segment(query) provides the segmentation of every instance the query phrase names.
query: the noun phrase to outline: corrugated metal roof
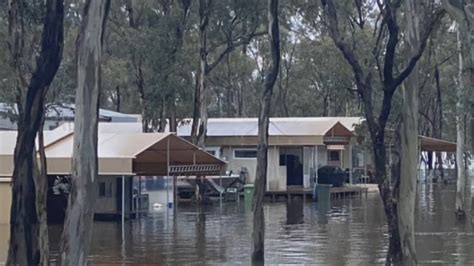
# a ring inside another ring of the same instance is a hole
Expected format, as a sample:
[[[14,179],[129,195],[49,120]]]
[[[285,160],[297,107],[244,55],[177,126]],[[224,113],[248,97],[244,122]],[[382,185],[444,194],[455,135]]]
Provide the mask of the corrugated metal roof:
[[[270,136],[310,136],[314,135],[318,136],[322,136],[338,122],[353,132],[354,126],[362,121],[362,117],[291,117],[289,118],[270,118],[269,133]],[[208,121],[207,136],[258,136],[258,118],[210,118]],[[190,136],[191,130],[191,120],[185,120],[178,128],[178,136]]]
[[[49,106],[46,111],[45,117],[48,119],[67,120],[73,120],[75,113],[75,104],[55,104]],[[108,120],[120,122],[140,122],[142,116],[135,114],[128,114],[122,113],[100,108],[99,111],[99,119],[104,120]],[[0,103],[0,113],[17,113],[17,108],[15,104]]]

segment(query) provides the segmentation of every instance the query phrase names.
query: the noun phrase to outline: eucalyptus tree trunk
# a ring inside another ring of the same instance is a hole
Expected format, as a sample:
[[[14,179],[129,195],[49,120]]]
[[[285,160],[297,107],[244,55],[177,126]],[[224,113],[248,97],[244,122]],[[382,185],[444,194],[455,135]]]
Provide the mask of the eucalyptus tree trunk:
[[[416,265],[415,236],[415,221],[414,223],[415,209],[417,170],[419,157],[418,150],[419,145],[418,140],[418,69],[416,65],[413,70],[407,78],[402,89],[403,100],[401,130],[400,135],[400,162],[399,181],[400,183],[397,208],[398,208],[398,222],[402,255],[402,261],[404,265]],[[407,24],[405,37],[409,51],[409,58],[415,55],[419,46],[419,22],[417,14],[419,10],[416,0],[405,0],[405,17]]]
[[[466,131],[464,113],[464,102],[465,92],[463,77],[463,65],[462,46],[460,29],[458,26],[457,33],[457,38],[459,57],[459,62],[458,77],[456,78],[457,88],[456,115],[456,128],[457,134],[456,159],[457,179],[456,198],[455,202],[456,218],[463,219],[466,215],[466,206],[467,201],[466,192],[466,165],[464,155],[465,157],[465,137]]]
[[[44,125],[45,115],[43,114],[37,136],[38,142],[39,168],[39,172],[35,176],[36,200],[36,205],[38,216],[39,226],[38,230],[39,244],[39,248],[41,255],[40,265],[49,265],[49,238],[48,234],[47,211],[47,193],[48,187],[47,164],[46,156],[45,152],[44,139],[43,129]]]
[[[260,112],[258,120],[258,135],[257,158],[257,163],[255,184],[253,212],[253,237],[252,260],[253,264],[264,264],[264,251],[265,223],[263,209],[263,203],[265,191],[267,173],[268,141],[269,118],[271,110],[271,101],[274,85],[278,74],[280,63],[280,39],[278,17],[278,0],[268,0],[268,24],[269,40],[271,55],[271,64],[266,75],[263,86],[260,103]]]
[[[456,152],[457,176],[457,188],[455,208],[457,217],[462,219],[470,212],[471,198],[471,177],[466,176],[464,156],[464,147],[465,131],[464,120],[460,115],[466,112],[463,102],[466,96],[466,92],[470,92],[474,91],[474,2],[463,0],[443,0],[442,2],[444,7],[454,21],[458,22],[458,38],[459,62],[459,70],[457,79],[458,87],[457,89],[458,101],[456,105],[457,115],[456,119],[457,123],[457,148]]]
[[[200,147],[205,147],[205,140],[207,132],[208,112],[208,102],[209,94],[207,86],[208,72],[208,44],[207,46],[208,38],[208,27],[209,23],[210,7],[212,3],[212,0],[199,0],[199,15],[200,19],[199,30],[199,45],[200,65],[198,82],[196,86],[194,113],[192,124],[191,140]]]
[[[110,5],[110,0],[89,0],[85,3],[83,19],[77,41],[77,73],[76,110],[75,116],[72,169],[72,185],[68,200],[68,204],[60,246],[59,265],[86,265],[91,238],[97,175],[98,170],[97,145],[98,110],[101,76],[100,66],[101,62],[102,37],[108,10]]]
[[[18,132],[14,154],[14,163],[11,212],[10,221],[10,242],[7,261],[7,265],[34,265],[47,263],[47,252],[43,259],[44,244],[40,238],[40,222],[43,216],[42,208],[37,209],[37,195],[34,176],[38,174],[35,162],[36,161],[35,140],[38,131],[41,125],[41,121],[44,111],[44,100],[47,89],[54,77],[61,62],[63,46],[63,32],[64,8],[62,0],[47,0],[41,41],[41,49],[36,63],[36,67],[29,82],[25,99],[22,105],[24,109],[19,111]],[[18,47],[23,41],[21,26],[23,22],[22,14],[23,0],[11,0],[9,4],[9,18],[10,36],[12,40],[11,51],[15,68],[19,72],[19,59],[22,55]],[[37,194],[41,197],[41,193]]]

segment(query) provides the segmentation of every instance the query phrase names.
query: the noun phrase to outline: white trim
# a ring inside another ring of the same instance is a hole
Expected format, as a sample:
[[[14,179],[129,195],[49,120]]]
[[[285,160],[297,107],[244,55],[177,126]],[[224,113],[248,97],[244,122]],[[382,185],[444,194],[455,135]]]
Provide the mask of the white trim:
[[[236,157],[235,151],[236,153],[237,149],[239,151],[253,151],[257,152],[257,148],[234,148],[233,147],[232,152],[233,159],[240,160],[253,160],[257,158],[257,153],[255,157]]]
[[[12,182],[12,178],[10,177],[0,177],[0,183],[8,183]]]

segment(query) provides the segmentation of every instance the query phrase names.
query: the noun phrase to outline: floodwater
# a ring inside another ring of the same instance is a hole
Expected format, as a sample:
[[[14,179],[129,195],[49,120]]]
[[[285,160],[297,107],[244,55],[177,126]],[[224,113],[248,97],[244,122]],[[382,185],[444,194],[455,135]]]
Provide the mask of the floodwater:
[[[180,205],[175,216],[172,210],[160,209],[139,220],[127,221],[125,225],[125,242],[122,246],[121,223],[107,222],[95,222],[94,227],[90,261],[94,264],[250,264],[252,213],[241,204],[234,203],[216,204],[204,207],[200,212],[194,205]],[[358,198],[333,200],[330,210],[311,202],[295,201],[291,203],[269,203],[265,205],[266,231],[266,243],[265,258],[267,263],[354,265],[383,264],[385,259],[387,244],[386,226],[382,205],[377,193],[372,193],[366,198]],[[474,233],[472,223],[457,223],[453,213],[455,186],[429,184],[420,184],[417,203],[416,228],[417,256],[421,264],[474,265]],[[57,253],[60,226],[51,226],[51,235],[53,258]],[[150,202],[158,201],[162,194],[151,191]],[[0,234],[0,248],[5,249],[5,232]],[[6,250],[1,250],[0,261],[4,261]],[[2,225],[0,231],[7,231],[8,226]]]

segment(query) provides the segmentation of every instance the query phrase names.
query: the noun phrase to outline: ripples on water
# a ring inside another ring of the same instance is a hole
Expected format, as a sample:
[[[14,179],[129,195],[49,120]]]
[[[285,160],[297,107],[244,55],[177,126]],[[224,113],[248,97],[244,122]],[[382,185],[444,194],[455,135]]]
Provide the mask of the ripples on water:
[[[166,210],[150,213],[147,218],[125,222],[125,247],[121,243],[121,227],[119,223],[95,222],[90,260],[95,264],[237,264],[246,265],[250,263],[252,220],[252,213],[237,203],[226,203],[221,207],[217,204],[205,207],[200,212],[192,205],[180,206],[176,216]],[[283,263],[349,265],[384,264],[387,247],[387,238],[386,227],[382,204],[377,194],[369,194],[367,200],[357,198],[333,201],[330,210],[311,202],[275,203],[265,205],[266,233],[266,262],[270,264]],[[418,258],[421,263],[430,263],[474,265],[474,235],[471,224],[461,224],[456,222],[452,208],[454,204],[454,187],[431,185],[420,185],[416,216],[417,232],[416,237]],[[51,243],[58,243],[60,226],[51,226]],[[57,255],[57,246],[52,244],[53,256]],[[159,196],[152,193],[151,198]]]

